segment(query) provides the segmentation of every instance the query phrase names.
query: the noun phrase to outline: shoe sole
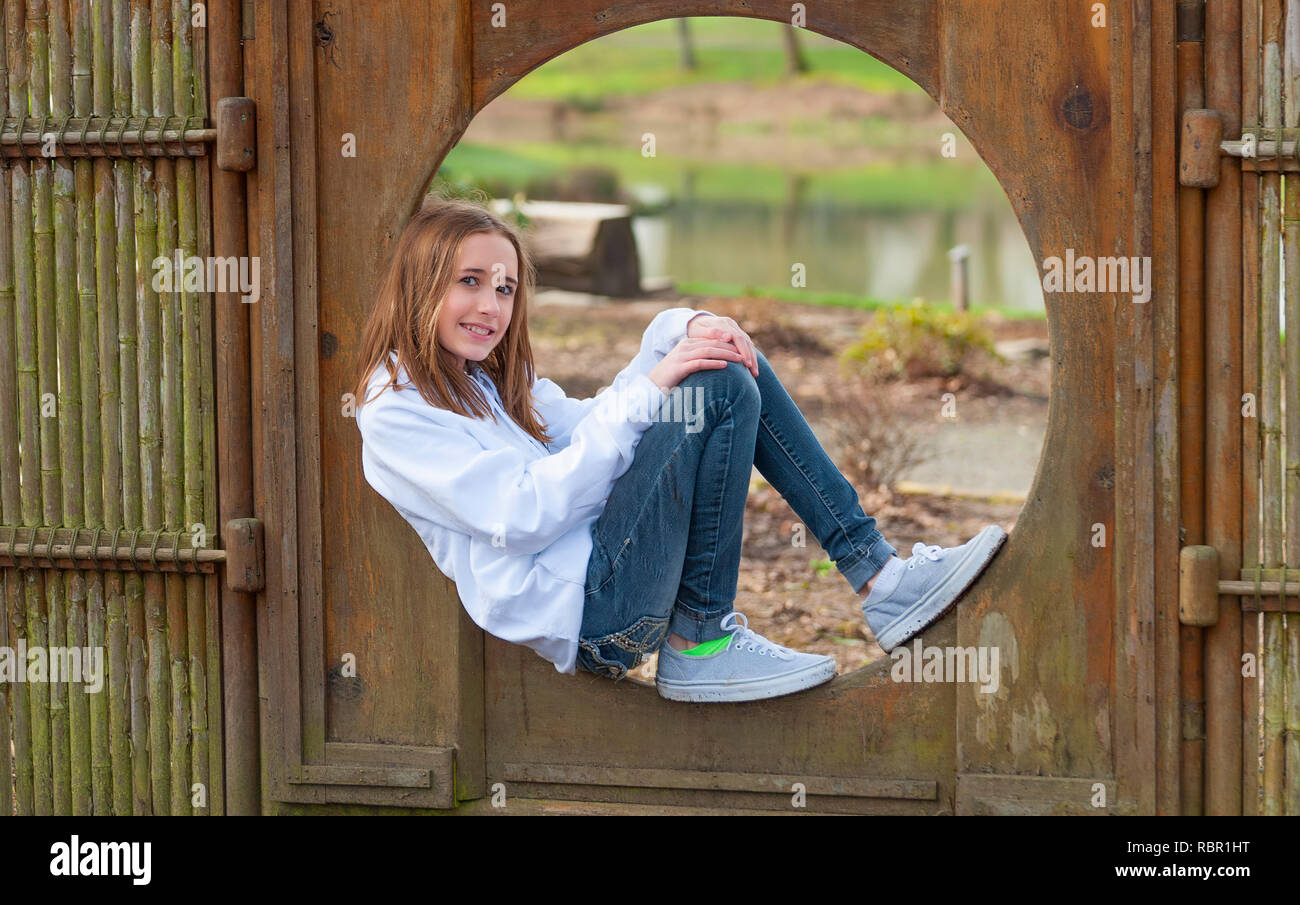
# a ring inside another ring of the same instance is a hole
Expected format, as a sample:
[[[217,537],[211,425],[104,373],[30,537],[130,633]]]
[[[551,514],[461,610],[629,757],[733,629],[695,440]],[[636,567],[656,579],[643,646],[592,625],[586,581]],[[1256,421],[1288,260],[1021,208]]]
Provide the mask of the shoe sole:
[[[976,535],[975,542],[945,581],[938,585],[892,622],[880,634],[877,641],[886,653],[909,640],[941,618],[952,609],[983,571],[1007,539],[1006,531],[997,526],[990,525]]]
[[[812,688],[834,678],[837,671],[836,661],[829,659],[811,664],[802,670],[773,677],[764,677],[733,681],[697,681],[663,680],[656,677],[656,685],[661,697],[669,700],[687,702],[738,702],[760,700],[783,696]]]

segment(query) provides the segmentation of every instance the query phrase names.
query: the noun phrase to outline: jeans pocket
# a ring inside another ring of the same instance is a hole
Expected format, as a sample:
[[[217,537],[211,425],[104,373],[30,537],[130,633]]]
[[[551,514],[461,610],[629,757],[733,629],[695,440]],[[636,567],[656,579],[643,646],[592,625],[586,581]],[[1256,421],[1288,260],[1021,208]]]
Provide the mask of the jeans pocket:
[[[613,575],[609,557],[599,539],[593,536],[591,554],[588,563],[585,585],[585,597],[590,598],[605,586]]]

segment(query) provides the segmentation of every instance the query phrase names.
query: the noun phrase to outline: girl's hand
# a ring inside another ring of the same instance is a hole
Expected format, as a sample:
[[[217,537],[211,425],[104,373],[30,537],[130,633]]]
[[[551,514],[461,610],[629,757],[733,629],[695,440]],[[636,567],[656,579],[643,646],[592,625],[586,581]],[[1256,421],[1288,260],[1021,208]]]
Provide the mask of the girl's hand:
[[[714,339],[733,343],[741,356],[741,360],[756,378],[758,374],[757,357],[754,343],[732,318],[707,315],[698,315],[687,322],[687,338]]]
[[[725,368],[729,361],[742,361],[742,357],[733,344],[713,339],[685,337],[646,375],[666,393],[688,375],[698,370]]]

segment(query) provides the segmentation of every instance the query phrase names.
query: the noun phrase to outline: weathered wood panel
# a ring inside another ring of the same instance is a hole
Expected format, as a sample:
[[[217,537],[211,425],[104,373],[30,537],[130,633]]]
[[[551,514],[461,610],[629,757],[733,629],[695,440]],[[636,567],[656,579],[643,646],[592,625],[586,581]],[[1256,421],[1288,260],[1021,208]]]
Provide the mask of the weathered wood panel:
[[[1176,385],[1166,350],[1173,289],[1169,264],[1157,268],[1151,304],[1135,304],[1125,292],[1050,295],[1046,300],[1054,370],[1047,434],[1037,476],[1014,534],[979,586],[930,637],[998,646],[1011,674],[991,699],[964,688],[894,685],[880,663],[794,699],[727,708],[684,707],[592,676],[563,677],[529,651],[481,638],[410,528],[363,482],[356,426],[339,412],[367,302],[390,248],[442,159],[477,110],[538,64],[602,33],[668,16],[734,14],[785,20],[787,3],[655,2],[625,6],[526,0],[509,5],[506,28],[493,28],[490,8],[442,2],[395,5],[371,2],[310,5],[312,45],[302,31],[307,6],[258,10],[259,102],[261,253],[274,282],[261,375],[266,411],[296,411],[295,437],[265,422],[253,437],[269,455],[257,480],[269,534],[285,544],[266,563],[283,573],[269,589],[264,651],[301,641],[304,657],[271,685],[291,720],[265,727],[291,729],[301,700],[300,736],[275,755],[294,765],[326,741],[457,747],[457,793],[476,796],[510,765],[565,767],[565,783],[543,782],[526,770],[510,781],[541,795],[613,794],[597,781],[610,769],[650,769],[934,781],[937,801],[921,810],[953,811],[957,773],[1114,779],[1112,811],[1154,810],[1156,758],[1168,755],[1170,694],[1156,681],[1154,622],[1175,610],[1170,563],[1153,573],[1156,552],[1177,549],[1170,452],[1154,444],[1156,417],[1167,427]],[[820,4],[809,11],[809,27],[874,54],[920,84],[973,143],[1004,187],[1037,260],[1062,255],[1169,255],[1169,217],[1170,167],[1150,159],[1171,137],[1152,130],[1152,110],[1171,111],[1167,10],[1155,42],[1149,2],[1111,9],[1106,27],[1093,27],[1091,3],[876,0]],[[732,789],[623,789],[620,799],[658,805],[750,794]],[[359,679],[337,677],[343,653],[358,655]],[[1158,743],[1153,690],[1161,694],[1163,727]],[[356,157],[342,155],[344,135],[355,138]],[[579,768],[592,769],[587,792]]]

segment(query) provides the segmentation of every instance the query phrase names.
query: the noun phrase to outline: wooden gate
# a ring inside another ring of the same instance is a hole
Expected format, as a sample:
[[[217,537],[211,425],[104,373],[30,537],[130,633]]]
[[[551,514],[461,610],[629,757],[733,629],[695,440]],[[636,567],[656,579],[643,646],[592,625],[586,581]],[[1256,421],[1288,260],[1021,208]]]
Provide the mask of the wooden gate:
[[[810,811],[881,813],[1252,813],[1257,789],[1274,812],[1295,798],[1297,629],[1281,585],[1293,543],[1297,455],[1288,445],[1300,354],[1277,343],[1278,242],[1286,248],[1288,305],[1300,273],[1293,187],[1295,110],[1280,106],[1282,0],[1242,5],[1231,1],[829,0],[807,5],[807,27],[878,57],[919,84],[973,143],[1005,189],[1037,260],[1122,257],[1151,262],[1150,298],[1113,285],[1045,295],[1054,369],[1046,437],[1037,475],[1012,537],[961,607],[925,635],[927,645],[997,646],[1003,667],[999,691],[981,695],[972,684],[893,682],[886,659],[793,698],[726,706],[676,705],[637,683],[561,675],[534,654],[480,633],[410,527],[365,483],[347,389],[369,300],[392,246],[444,157],[482,106],[546,59],[620,28],[673,16],[732,15],[788,20],[785,0],[658,0],[610,7],[595,0],[394,3],[360,0],[5,2],[7,102],[0,228],[0,553],[5,593],[0,635],[10,645],[104,647],[106,694],[83,695],[76,683],[0,682],[0,767],[18,778],[0,786],[0,812],[305,812],[379,806],[438,811],[515,813],[558,807],[787,810],[801,785]],[[258,302],[214,290],[156,292],[146,275],[175,251],[259,262]],[[1217,110],[1190,123],[1225,138],[1178,162],[1183,111]],[[1264,684],[1242,679],[1241,654],[1259,654]],[[1254,159],[1242,154],[1243,121],[1260,141]],[[1257,399],[1257,420],[1242,415],[1245,393]]]
[[[1154,255],[1156,287],[1150,302],[1135,304],[1127,292],[1048,296],[1054,381],[1041,467],[1015,532],[963,607],[926,636],[929,644],[999,645],[1006,668],[1001,690],[983,698],[970,685],[894,683],[882,661],[791,699],[718,707],[667,703],[652,688],[585,675],[563,677],[537,656],[477,631],[414,532],[360,475],[360,438],[343,399],[375,281],[400,230],[474,113],[536,65],[587,40],[642,22],[682,15],[744,15],[784,21],[791,8],[786,2],[649,2],[612,8],[592,0],[517,0],[495,21],[491,3],[257,3],[250,93],[258,106],[257,239],[264,277],[257,413],[262,413],[258,515],[266,525],[267,588],[261,618],[268,738],[283,739],[283,750],[268,750],[268,808],[282,812],[344,802],[491,811],[494,786],[514,813],[556,800],[615,803],[615,807],[789,808],[796,782],[804,785],[810,810],[889,813],[1004,811],[1145,812],[1178,807],[1177,451],[1154,444],[1157,407],[1174,386],[1175,309],[1173,10],[1166,4],[1114,4],[1099,28],[1090,2],[865,0],[809,4],[808,27],[875,55],[919,83],[969,137],[1005,188],[1035,255]],[[1159,646],[1174,653],[1173,671],[1157,678]]]

